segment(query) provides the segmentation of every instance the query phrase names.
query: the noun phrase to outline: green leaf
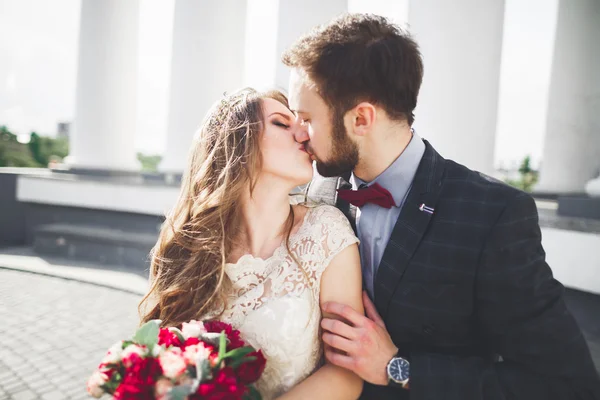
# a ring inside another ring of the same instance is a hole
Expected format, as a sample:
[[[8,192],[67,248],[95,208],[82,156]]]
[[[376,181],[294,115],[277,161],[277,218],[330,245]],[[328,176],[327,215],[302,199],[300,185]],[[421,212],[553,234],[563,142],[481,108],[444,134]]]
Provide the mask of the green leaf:
[[[190,374],[190,376],[200,382],[203,382],[212,379],[212,372],[209,359],[205,359],[197,358],[195,363],[196,369],[193,374]]]
[[[250,356],[248,357],[244,357],[233,361],[230,365],[234,370],[244,363],[254,361],[257,359],[255,356]]]
[[[182,333],[179,329],[175,327],[173,327],[169,328],[170,331],[176,334],[176,335],[181,342],[181,343],[185,343],[185,339]]]
[[[262,400],[262,397],[258,391],[254,386],[249,386],[248,389],[249,389],[247,394],[245,395],[244,396],[244,400]]]
[[[160,320],[151,320],[146,323],[137,330],[133,338],[136,343],[147,346],[150,352],[153,348],[158,342],[159,327],[161,322]]]
[[[221,334],[219,342],[219,348],[218,357],[219,363],[222,361],[226,353],[226,348],[227,342],[225,333],[224,330]]]
[[[187,396],[192,393],[192,389],[190,385],[178,385],[180,386],[175,386],[171,389],[170,389],[168,393],[171,400],[186,400],[186,396]]]
[[[249,346],[245,346],[247,347],[238,348],[226,353],[223,358],[231,358],[235,359],[243,357],[250,353],[254,352],[256,350],[255,349]]]

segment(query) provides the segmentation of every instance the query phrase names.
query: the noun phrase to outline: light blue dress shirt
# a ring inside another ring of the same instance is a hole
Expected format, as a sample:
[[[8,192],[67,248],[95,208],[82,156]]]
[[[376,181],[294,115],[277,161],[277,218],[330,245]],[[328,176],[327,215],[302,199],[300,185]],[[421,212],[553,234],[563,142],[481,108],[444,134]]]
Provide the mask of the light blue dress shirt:
[[[413,131],[412,139],[404,151],[387,169],[371,182],[365,182],[352,174],[349,181],[355,191],[362,185],[377,183],[386,189],[392,194],[395,205],[389,209],[370,203],[358,208],[356,214],[356,224],[358,237],[360,241],[360,252],[364,285],[371,299],[374,299],[374,282],[377,271],[385,250],[406,198],[425,150],[425,145],[422,139]]]

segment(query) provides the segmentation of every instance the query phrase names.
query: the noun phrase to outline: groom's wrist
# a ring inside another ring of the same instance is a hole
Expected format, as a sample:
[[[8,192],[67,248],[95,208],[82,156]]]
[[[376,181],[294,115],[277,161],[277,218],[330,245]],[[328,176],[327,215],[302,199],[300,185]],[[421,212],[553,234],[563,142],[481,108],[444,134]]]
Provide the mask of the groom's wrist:
[[[387,386],[400,388],[408,390],[409,389],[410,371],[410,366],[409,357],[398,350],[389,361],[386,366]]]

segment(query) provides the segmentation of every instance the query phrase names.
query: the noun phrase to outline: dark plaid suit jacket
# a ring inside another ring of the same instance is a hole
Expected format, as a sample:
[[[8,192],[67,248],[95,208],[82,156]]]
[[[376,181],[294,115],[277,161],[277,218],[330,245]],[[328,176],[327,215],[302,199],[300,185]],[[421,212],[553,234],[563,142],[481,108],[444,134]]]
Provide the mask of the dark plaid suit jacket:
[[[362,397],[368,399],[456,400],[484,399],[489,400],[539,400],[600,399],[600,381],[581,331],[563,302],[563,286],[553,278],[543,250],[536,206],[531,196],[442,157],[426,141],[426,150],[407,198],[383,256],[375,280],[375,303],[394,342],[411,364],[411,391],[366,384]],[[341,178],[317,178],[309,186],[306,193],[309,199],[336,204],[353,222],[354,208],[336,197],[335,188],[348,184]],[[418,210],[421,203],[434,208],[433,215]]]

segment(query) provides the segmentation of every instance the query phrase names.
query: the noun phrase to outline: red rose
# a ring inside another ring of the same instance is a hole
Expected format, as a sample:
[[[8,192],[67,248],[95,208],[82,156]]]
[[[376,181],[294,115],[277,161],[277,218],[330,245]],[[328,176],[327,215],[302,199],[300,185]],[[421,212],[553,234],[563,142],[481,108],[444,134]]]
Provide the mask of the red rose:
[[[228,350],[231,350],[243,347],[246,345],[244,341],[239,337],[239,333],[237,330],[238,334],[237,336],[229,337],[230,343],[228,347]]]
[[[259,379],[263,372],[266,364],[266,360],[264,356],[260,350],[249,354],[246,356],[248,357],[252,356],[257,358],[253,361],[245,362],[239,366],[236,372],[239,379],[241,383],[247,385],[251,384],[255,382]]]
[[[229,339],[230,343],[227,349],[230,350],[246,346],[245,345],[244,341],[240,338],[240,334],[239,330],[235,330],[231,325],[224,323],[220,321],[211,321],[203,323],[207,332],[216,333],[220,333],[224,331],[227,338]]]
[[[229,386],[237,384],[237,380],[236,375],[232,367],[225,367],[217,372],[214,380],[217,385],[221,386],[225,386],[229,387]]]
[[[140,400],[153,398],[154,392],[154,386],[157,380],[163,373],[162,369],[158,360],[151,358],[145,358],[138,361],[130,367],[126,369],[124,378],[122,382],[117,388],[113,395],[115,399],[126,400]]]
[[[191,345],[195,345],[201,342],[200,341],[198,338],[191,337],[187,339],[186,339],[184,344],[183,347],[186,347]]]
[[[245,386],[237,382],[235,373],[232,368],[227,367],[218,371],[212,382],[206,382],[200,385],[199,386],[195,395],[189,397],[190,399],[225,400],[240,400],[246,392]]]
[[[163,345],[167,348],[171,346],[175,346],[179,347],[183,346],[178,336],[173,332],[165,328],[161,328],[159,331],[158,343],[159,345]]]
[[[198,396],[194,395],[195,396],[190,396],[191,399],[198,398],[198,399],[202,398],[203,399],[208,397],[214,393],[216,389],[216,384],[212,383],[203,383],[199,385],[199,386],[196,393]]]
[[[117,388],[113,394],[113,398],[119,400],[142,400],[147,399],[152,397],[154,393],[152,387],[140,386],[134,383],[123,381]]]

